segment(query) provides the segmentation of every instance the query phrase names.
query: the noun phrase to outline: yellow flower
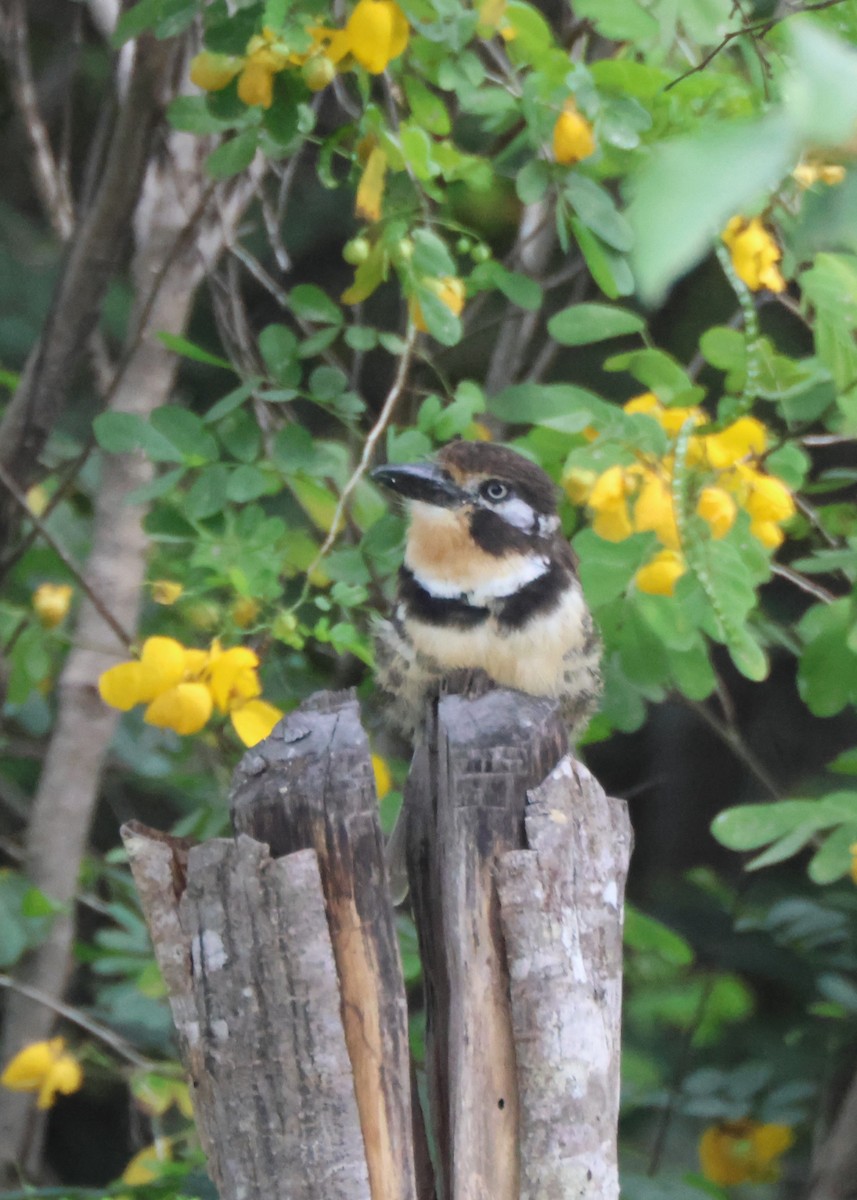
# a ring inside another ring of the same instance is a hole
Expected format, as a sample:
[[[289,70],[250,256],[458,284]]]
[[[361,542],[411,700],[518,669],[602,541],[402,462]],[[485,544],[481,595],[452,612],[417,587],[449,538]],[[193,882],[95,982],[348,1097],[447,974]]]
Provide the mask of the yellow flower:
[[[171,1147],[169,1139],[158,1138],[153,1144],[145,1147],[136,1153],[127,1164],[121,1176],[121,1181],[129,1185],[136,1186],[154,1182],[161,1176],[160,1166],[171,1159]]]
[[[55,1038],[50,1040],[33,1043],[23,1048],[7,1065],[0,1077],[2,1085],[14,1091],[38,1093],[37,1108],[48,1109],[54,1104],[57,1094],[70,1094],[80,1089],[83,1082],[83,1071],[77,1059],[65,1051],[64,1038]]]
[[[360,0],[346,23],[345,31],[348,47],[355,60],[372,74],[382,74],[391,61],[401,55],[407,46],[409,38],[409,28],[407,19],[395,0]]]
[[[371,151],[362,172],[357,191],[355,209],[357,216],[373,222],[381,218],[387,163],[387,155],[380,147],[376,146]]]
[[[422,282],[427,288],[435,293],[441,301],[457,317],[462,312],[465,301],[465,285],[459,277],[448,276],[437,279],[426,279]],[[418,300],[413,296],[409,303],[411,317],[416,328],[424,333],[428,331],[424,316]]]
[[[281,710],[261,699],[250,699],[235,703],[230,711],[230,719],[237,734],[243,743],[250,748],[268,736],[284,714]]]
[[[642,486],[634,507],[634,529],[639,532],[652,531],[656,533],[661,544],[670,549],[677,550],[681,547],[671,491],[668,482],[654,472],[646,472]]]
[[[750,457],[763,454],[767,443],[767,431],[765,425],[754,417],[742,417],[719,432],[706,435],[699,439],[702,443],[707,460],[712,467],[719,469],[730,467]]]
[[[749,484],[749,491],[744,504],[752,519],[758,521],[779,523],[787,520],[795,514],[795,504],[787,487],[779,479],[753,471]]]
[[[33,607],[42,626],[49,629],[54,628],[62,622],[69,610],[73,593],[73,586],[65,584],[57,585],[49,583],[43,583],[33,593],[32,601]]]
[[[238,96],[245,105],[269,108],[273,99],[273,76],[292,64],[292,56],[273,29],[266,27],[261,34],[253,36],[248,42],[244,56],[229,56],[205,51],[195,56],[191,63],[190,74],[192,82],[205,91],[216,91],[224,88],[238,75]]]
[[[150,637],[144,642],[139,660],[117,665],[104,672],[99,679],[99,692],[105,703],[122,711],[128,711],[139,703],[148,703],[181,681],[185,672],[185,648],[174,639],[165,637]]]
[[[837,164],[828,164],[805,162],[800,162],[791,174],[801,189],[807,189],[817,182],[832,186],[838,185],[845,179],[846,171],[844,166]]]
[[[697,504],[696,511],[708,524],[714,538],[722,538],[727,533],[734,523],[737,512],[737,507],[733,498],[725,489],[715,486],[709,486],[702,489]]]
[[[620,466],[614,466],[601,474],[594,484],[588,499],[588,506],[594,511],[593,529],[597,535],[608,541],[617,542],[624,540],[634,532],[629,515],[627,501],[633,477],[630,472]]]
[[[794,1142],[794,1134],[790,1126],[779,1124],[763,1124],[748,1117],[736,1121],[724,1122],[708,1127],[703,1134],[699,1146],[699,1155],[703,1175],[712,1182],[726,1187],[746,1182],[769,1182],[778,1176],[777,1160]]]
[[[224,89],[240,71],[242,67],[242,58],[206,51],[202,51],[190,61],[190,80],[203,91],[216,91]]]
[[[390,791],[393,783],[390,769],[385,759],[379,755],[373,753],[372,758],[372,763],[375,779],[377,796],[379,800],[383,799]]]
[[[562,486],[572,503],[579,505],[586,503],[592,491],[594,485],[598,477],[595,471],[589,469],[573,467],[565,471],[562,477]]]
[[[783,255],[772,235],[766,230],[759,216],[748,220],[740,216],[735,216],[730,220],[722,234],[722,239],[729,249],[736,275],[752,290],[757,291],[766,288],[775,292],[782,292],[786,286],[777,264]]]
[[[698,407],[664,407],[655,394],[648,392],[633,398],[624,405],[624,411],[629,414],[640,413],[654,417],[659,423],[666,433],[675,438],[689,418],[696,425],[704,423],[706,417]]]
[[[685,573],[686,567],[680,555],[672,549],[664,549],[657,554],[646,564],[636,572],[635,581],[639,590],[647,594],[673,596],[676,581]]]
[[[577,110],[572,100],[568,101],[554,124],[552,139],[553,152],[556,162],[565,165],[571,165],[591,156],[595,149],[595,143],[592,125]]]
[[[147,723],[159,728],[169,728],[181,735],[190,735],[198,732],[205,726],[213,710],[212,694],[205,684],[198,682],[182,682],[157,695],[148,706],[144,714],[144,719]]]
[[[260,612],[260,605],[256,600],[249,598],[239,598],[233,604],[231,610],[231,616],[234,623],[241,629],[245,629],[255,622]]]
[[[260,696],[261,692],[257,671],[259,660],[255,652],[247,647],[234,647],[223,652],[216,641],[213,645],[206,673],[208,686],[215,705],[222,713],[226,713],[239,702]]]
[[[222,713],[228,713],[239,737],[247,745],[253,745],[268,735],[282,715],[280,710],[260,699],[261,688],[257,671],[259,660],[255,651],[243,646],[224,650],[216,639],[208,650],[186,648],[172,638],[148,638],[143,646],[140,660],[118,665],[103,673],[99,680],[99,690],[103,700],[111,706],[126,711],[139,703],[147,703],[144,721],[160,728],[169,728],[182,735],[194,734],[204,727],[216,707]]]
[[[26,494],[26,501],[28,509],[34,516],[38,517],[43,515],[47,509],[49,502],[49,496],[47,490],[40,484],[36,484],[29,488]]]
[[[183,585],[176,582],[164,579],[152,581],[152,598],[154,602],[165,606],[169,606],[175,603],[181,596],[183,592]]]

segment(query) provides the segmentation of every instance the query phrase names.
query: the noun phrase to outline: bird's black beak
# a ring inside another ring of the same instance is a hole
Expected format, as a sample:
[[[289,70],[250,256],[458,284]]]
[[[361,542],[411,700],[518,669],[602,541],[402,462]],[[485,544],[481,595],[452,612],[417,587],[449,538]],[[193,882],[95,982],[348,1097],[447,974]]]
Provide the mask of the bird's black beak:
[[[370,473],[373,480],[399,494],[403,498],[441,507],[452,508],[461,505],[467,499],[467,493],[456,485],[440,467],[432,463],[415,463],[381,466]]]

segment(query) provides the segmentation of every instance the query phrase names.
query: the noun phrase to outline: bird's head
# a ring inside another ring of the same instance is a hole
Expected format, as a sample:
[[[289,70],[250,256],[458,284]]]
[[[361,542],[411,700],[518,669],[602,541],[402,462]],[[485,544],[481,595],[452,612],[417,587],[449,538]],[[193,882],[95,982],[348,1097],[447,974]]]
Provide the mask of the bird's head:
[[[539,466],[512,450],[492,443],[458,441],[446,445],[431,462],[384,466],[373,471],[373,478],[405,500],[410,518],[405,564],[440,595],[445,588],[465,592],[495,586],[504,589],[514,579],[534,578],[543,568],[559,526],[556,486]]]

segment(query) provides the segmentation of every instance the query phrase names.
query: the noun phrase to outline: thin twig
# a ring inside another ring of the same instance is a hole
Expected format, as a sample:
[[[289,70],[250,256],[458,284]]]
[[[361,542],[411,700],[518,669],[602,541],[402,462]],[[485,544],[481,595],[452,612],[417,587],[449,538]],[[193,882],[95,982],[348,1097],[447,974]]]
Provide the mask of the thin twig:
[[[717,718],[703,703],[684,698],[684,702],[703,720],[746,766],[772,798],[776,800],[782,799],[780,790],[764,766],[744,741],[738,729],[732,724]]]
[[[118,1055],[136,1067],[152,1070],[156,1064],[138,1052],[124,1039],[105,1026],[72,1007],[40,990],[19,982],[5,973],[0,975],[0,985],[52,1010],[65,1019],[81,1028],[110,1047]]]
[[[728,33],[724,37],[700,62],[677,77],[664,87],[664,91],[670,90],[685,79],[705,69],[721,51],[737,38],[746,35],[765,37],[774,27],[793,16],[831,8],[843,2],[843,0],[820,0],[820,2],[808,5],[774,18],[766,18],[752,22]]]
[[[88,583],[81,569],[70,557],[63,547],[52,535],[42,520],[32,512],[25,496],[4,468],[0,465],[0,482],[36,528],[42,538],[55,552],[72,575],[104,621],[116,635],[125,649],[130,647],[133,640],[129,633],[123,628]]]
[[[832,592],[791,568],[782,564],[776,563],[772,565],[772,573],[789,581],[802,590],[825,603],[832,603],[839,598]]]
[[[377,443],[387,426],[404,389],[413,354],[417,333],[415,326],[410,324],[395,377],[374,425],[368,433],[358,465],[342,491],[327,535],[314,559],[306,570],[307,581],[329,551],[337,538],[347,504],[354,490],[367,471]]]

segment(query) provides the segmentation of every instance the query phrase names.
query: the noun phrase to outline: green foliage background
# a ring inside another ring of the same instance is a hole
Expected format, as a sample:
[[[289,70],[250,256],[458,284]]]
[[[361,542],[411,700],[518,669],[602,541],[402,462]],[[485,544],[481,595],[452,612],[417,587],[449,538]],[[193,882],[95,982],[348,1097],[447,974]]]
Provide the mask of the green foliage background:
[[[246,171],[258,151],[273,164],[264,203],[252,210],[228,269],[247,322],[240,336],[203,297],[186,336],[167,343],[184,360],[176,397],[148,420],[99,410],[86,379],[47,448],[46,496],[85,446],[95,446],[46,521],[55,538],[77,562],[85,559],[102,455],[140,450],[159,466],[153,483],[137,494],[151,547],[149,579],[180,582],[183,596],[170,608],[147,603],[143,630],[203,646],[215,636],[259,648],[266,696],[287,710],[318,687],[357,685],[377,742],[402,784],[406,751],[388,740],[372,700],[370,618],[389,603],[403,535],[401,520],[355,467],[404,356],[410,360],[404,395],[378,434],[378,457],[412,461],[453,437],[491,434],[537,459],[559,482],[571,466],[599,472],[638,453],[665,454],[664,431],[620,406],[636,393],[654,391],[666,406],[702,405],[713,430],[752,413],[773,437],[765,465],[801,497],[773,560],[740,522],[720,541],[695,526],[688,571],[671,597],[642,594],[632,580],[655,544],[651,532],[608,543],[589,529],[586,512],[564,498],[561,513],[605,642],[606,698],[582,752],[608,787],[630,797],[639,840],[629,916],[622,1143],[627,1198],[726,1194],[700,1176],[694,1146],[707,1124],[746,1116],[796,1127],[784,1183],[745,1185],[760,1195],[796,1195],[809,1177],[811,1148],[854,1057],[856,898],[850,848],[857,840],[857,658],[855,458],[857,408],[857,1],[817,6],[811,17],[723,0],[583,0],[572,7],[507,0],[499,26],[456,0],[403,0],[412,41],[381,79],[357,69],[314,97],[296,70],[278,73],[270,109],[245,107],[234,89],[176,97],[168,110],[174,128],[220,138],[207,163],[214,179]],[[142,1120],[178,1138],[166,1191],[203,1194],[192,1134],[176,1108],[144,1101],[176,1079],[168,1012],[117,840],[115,820],[132,816],[200,838],[221,832],[237,742],[221,731],[183,740],[128,714],[118,734],[81,887],[78,996],[81,1009],[129,1039],[150,1064],[132,1069],[94,1039],[82,1048],[94,1113],[129,1084]],[[0,968],[10,970],[45,933],[53,907],[17,870],[14,852],[55,717],[52,688],[68,646],[70,622],[46,631],[31,611],[33,589],[42,581],[78,582],[37,536],[5,572],[0,635],[6,689],[0,767],[6,865],[0,875]],[[0,212],[0,383],[11,393],[49,305],[59,254],[36,210],[19,158]],[[237,56],[264,24],[299,42],[308,23],[333,21],[327,5],[179,0],[142,0],[122,17],[115,45],[146,31],[170,38],[201,26],[208,48]],[[763,213],[782,245],[786,293],[750,293],[714,255],[718,233],[733,215]],[[570,168],[551,159],[552,126],[569,96],[595,129],[597,153]],[[368,139],[388,154],[382,219],[364,224],[353,212]],[[82,113],[102,105],[110,50],[87,28],[77,76]],[[89,1162],[57,1157],[69,1185],[115,1180],[123,1166],[92,1148]],[[801,190],[790,175],[801,156],[846,166],[842,183]],[[103,310],[103,333],[116,344],[127,324],[128,286],[118,279]],[[468,304],[456,317],[424,281],[453,275],[466,281]],[[33,43],[45,72],[63,52],[50,20],[34,22]],[[519,228],[537,211],[546,250],[536,268]],[[510,339],[522,345],[503,387],[485,385]],[[420,978],[411,929],[402,921],[407,974],[416,990]],[[408,300],[418,299],[428,332],[417,336],[408,319]],[[74,1096],[55,1115],[74,1129]],[[342,528],[333,526],[339,500],[350,486]],[[239,600],[254,602],[254,616],[236,621]],[[15,165],[13,131],[3,157]]]

